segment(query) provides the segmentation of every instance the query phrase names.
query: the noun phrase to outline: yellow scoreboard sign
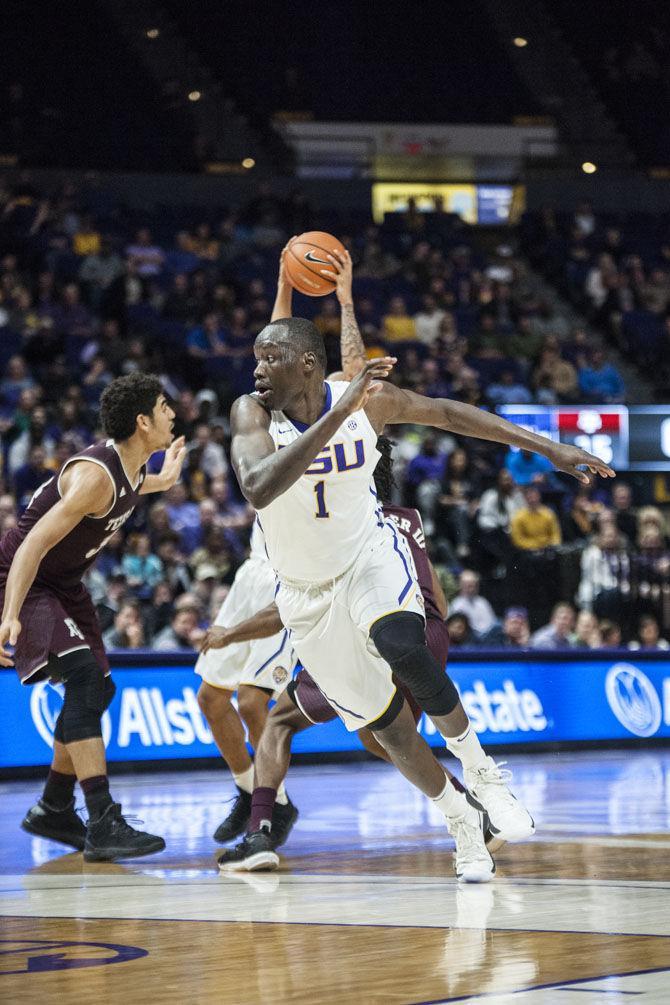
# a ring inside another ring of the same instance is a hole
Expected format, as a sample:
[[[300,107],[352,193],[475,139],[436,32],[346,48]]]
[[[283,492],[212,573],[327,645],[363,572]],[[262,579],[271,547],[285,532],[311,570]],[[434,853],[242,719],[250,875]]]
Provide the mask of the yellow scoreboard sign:
[[[402,212],[407,210],[410,199],[414,199],[417,209],[421,212],[434,212],[438,205],[446,212],[458,214],[465,222],[472,224],[497,224],[510,222],[510,218],[523,209],[525,191],[523,187],[503,184],[406,183],[381,182],[372,185],[372,213],[374,221],[382,224],[385,213]]]

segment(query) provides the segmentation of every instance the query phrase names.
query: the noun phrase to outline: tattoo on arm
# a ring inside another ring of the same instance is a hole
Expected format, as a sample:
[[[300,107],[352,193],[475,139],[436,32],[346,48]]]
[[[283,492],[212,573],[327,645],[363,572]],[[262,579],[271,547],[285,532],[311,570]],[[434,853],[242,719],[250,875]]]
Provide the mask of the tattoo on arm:
[[[342,307],[341,349],[342,367],[346,380],[351,380],[360,370],[365,363],[367,359],[363,342],[356,319],[353,304],[347,304]]]

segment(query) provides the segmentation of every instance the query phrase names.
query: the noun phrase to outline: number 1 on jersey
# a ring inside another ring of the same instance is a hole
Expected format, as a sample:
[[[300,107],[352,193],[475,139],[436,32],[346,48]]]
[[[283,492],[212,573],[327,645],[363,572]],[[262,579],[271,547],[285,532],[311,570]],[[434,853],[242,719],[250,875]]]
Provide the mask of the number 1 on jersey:
[[[317,503],[316,518],[329,518],[330,515],[326,507],[325,500],[325,481],[318,481],[313,488],[316,495]]]

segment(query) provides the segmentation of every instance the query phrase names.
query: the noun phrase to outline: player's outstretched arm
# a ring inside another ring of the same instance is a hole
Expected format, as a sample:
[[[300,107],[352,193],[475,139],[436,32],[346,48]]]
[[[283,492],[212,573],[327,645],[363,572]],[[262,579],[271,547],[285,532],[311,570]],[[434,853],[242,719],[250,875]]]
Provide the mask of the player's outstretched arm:
[[[605,477],[615,477],[615,472],[597,457],[574,446],[557,443],[474,406],[450,399],[433,399],[385,383],[378,394],[372,398],[366,410],[374,427],[380,432],[385,424],[412,423],[440,428],[464,436],[470,436],[516,447],[538,453],[548,458],[558,470],[568,473],[584,483],[589,483],[588,474],[581,467]]]
[[[396,361],[392,356],[369,361],[330,410],[293,442],[280,451],[276,450],[269,432],[270,416],[260,402],[250,394],[240,397],[233,405],[231,412],[231,460],[243,495],[256,510],[263,509],[294,484],[308,468],[316,456],[351,413],[364,407],[370,396],[382,387],[381,380],[388,375]]]
[[[287,318],[292,316],[292,287],[287,278],[285,266],[285,258],[290,240],[281,252],[276,296],[271,317],[271,323],[282,318]]]
[[[21,629],[19,615],[25,599],[45,555],[61,540],[86,516],[105,512],[112,502],[113,492],[109,476],[99,465],[87,462],[78,462],[67,472],[61,500],[41,517],[16,551],[8,575],[5,590],[5,599],[0,628],[0,666],[12,666],[11,655],[4,648],[6,643],[15,644]]]
[[[364,345],[356,319],[353,302],[352,283],[353,265],[349,251],[342,252],[335,251],[326,255],[332,264],[332,269],[322,269],[321,273],[336,282],[336,294],[341,310],[341,329],[340,344],[343,375],[341,379],[349,382],[361,370],[367,359]]]
[[[145,494],[167,490],[179,480],[187,451],[185,443],[185,437],[181,436],[173,441],[167,449],[160,473],[147,475],[140,489],[140,494]]]
[[[234,625],[227,627],[212,625],[207,631],[200,651],[206,652],[211,649],[222,648],[235,643],[270,637],[282,631],[283,627],[276,604],[273,602],[265,608],[257,612],[249,618]]]

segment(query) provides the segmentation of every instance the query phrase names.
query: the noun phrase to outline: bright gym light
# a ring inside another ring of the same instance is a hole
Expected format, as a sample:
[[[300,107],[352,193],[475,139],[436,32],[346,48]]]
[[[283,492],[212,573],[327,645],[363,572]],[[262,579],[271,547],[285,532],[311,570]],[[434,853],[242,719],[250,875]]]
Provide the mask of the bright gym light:
[[[594,174],[597,170],[597,165],[592,162],[588,161],[582,163],[581,167],[583,172],[587,174]]]
[[[202,96],[201,92],[198,90],[194,90],[188,93],[188,100],[192,102],[196,102],[200,100]]]
[[[154,27],[149,29],[145,32],[147,38],[154,40],[159,37],[160,33],[159,29]]]
[[[255,161],[252,157],[247,157],[242,160],[242,167],[246,169],[252,169],[255,165]]]
[[[516,47],[521,48],[528,46],[528,41],[525,37],[518,36],[513,39],[513,43]]]

